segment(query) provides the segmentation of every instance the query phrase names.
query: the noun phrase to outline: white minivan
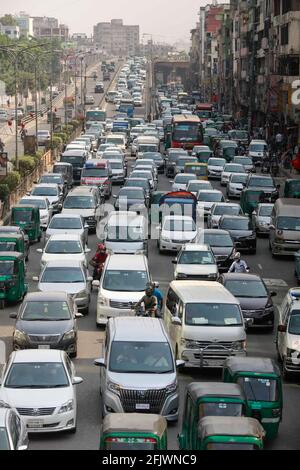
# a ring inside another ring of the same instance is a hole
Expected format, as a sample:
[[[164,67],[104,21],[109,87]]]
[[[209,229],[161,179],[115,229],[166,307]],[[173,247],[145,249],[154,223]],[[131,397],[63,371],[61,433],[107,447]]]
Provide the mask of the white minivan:
[[[185,367],[208,368],[221,368],[226,358],[232,355],[237,356],[246,356],[246,322],[243,318],[239,302],[225,287],[215,281],[194,281],[178,280],[170,283],[166,298],[164,313],[164,320],[174,349],[175,359],[185,360]]]
[[[112,254],[107,258],[100,281],[93,281],[94,286],[99,285],[97,304],[97,314],[96,321],[97,325],[105,325],[110,317],[135,315],[133,307],[143,296],[147,286],[151,281],[148,266],[148,262],[146,256],[141,254]]]

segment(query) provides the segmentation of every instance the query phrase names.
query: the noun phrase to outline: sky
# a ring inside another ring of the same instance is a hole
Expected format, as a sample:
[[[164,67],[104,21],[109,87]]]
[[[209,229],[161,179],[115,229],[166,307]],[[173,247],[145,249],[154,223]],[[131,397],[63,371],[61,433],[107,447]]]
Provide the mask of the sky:
[[[0,15],[7,13],[16,14],[24,10],[32,16],[53,16],[58,18],[60,22],[68,25],[71,33],[78,32],[83,32],[91,35],[93,31],[93,25],[99,22],[108,21],[113,18],[122,18],[125,24],[140,24],[141,39],[145,42],[150,36],[141,37],[143,33],[149,33],[153,35],[154,42],[166,42],[173,43],[179,40],[190,41],[190,31],[195,25],[198,20],[198,12],[200,7],[213,2],[209,0],[53,0],[49,1],[33,0],[13,0],[10,2],[0,2]]]

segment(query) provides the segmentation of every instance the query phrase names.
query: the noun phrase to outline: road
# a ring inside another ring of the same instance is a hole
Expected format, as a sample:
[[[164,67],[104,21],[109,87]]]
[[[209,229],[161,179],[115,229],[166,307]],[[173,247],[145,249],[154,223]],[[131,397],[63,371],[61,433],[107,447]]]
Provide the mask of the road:
[[[101,356],[104,332],[96,327],[96,298],[97,292],[93,290],[89,315],[78,320],[80,332],[79,337],[78,357],[74,362],[76,367],[77,375],[83,377],[84,381],[77,389],[78,397],[78,425],[76,434],[45,434],[38,436],[30,436],[30,449],[49,449],[58,450],[71,449],[90,450],[97,449],[99,444],[99,433],[101,421],[99,391],[99,369],[93,365],[93,359]],[[277,293],[274,302],[280,304],[288,288],[296,285],[292,259],[273,259],[268,248],[268,239],[258,238],[257,255],[244,256],[253,272],[261,275]],[[267,449],[299,449],[300,422],[296,417],[298,406],[300,389],[299,383],[294,380],[284,384],[284,404],[283,419],[277,439],[267,445]],[[153,280],[159,281],[162,291],[166,291],[167,286],[173,277],[172,255],[159,255],[155,240],[150,240],[149,265]],[[275,328],[274,333],[256,332],[248,332],[248,354],[254,356],[260,356],[276,358],[276,354],[274,342]],[[213,381],[221,379],[220,371],[209,371],[197,372],[188,370],[179,374],[179,384],[181,401],[180,416],[182,411],[185,386],[192,381]],[[11,336],[14,322],[9,317],[9,313],[16,310],[17,306],[12,306],[0,312],[0,339],[4,340],[7,346],[7,353],[11,352]],[[36,283],[31,280],[33,276],[39,274],[40,255],[35,250],[41,246],[36,244],[32,246],[27,271],[30,290],[36,290]],[[180,419],[178,424],[170,424],[168,430],[169,450],[177,449],[177,442],[176,437],[180,427]],[[159,175],[159,189],[164,190],[170,189],[170,183],[164,175]],[[89,246],[93,252],[97,241],[95,234],[89,238]],[[105,104],[109,118],[114,114],[114,107],[110,104]],[[92,94],[94,81],[88,80],[88,94]],[[136,114],[141,115],[145,114],[145,107],[138,109]],[[102,95],[94,95],[97,103],[101,101]],[[113,193],[117,194],[120,187],[114,186]],[[216,188],[220,188],[219,183],[212,183]]]

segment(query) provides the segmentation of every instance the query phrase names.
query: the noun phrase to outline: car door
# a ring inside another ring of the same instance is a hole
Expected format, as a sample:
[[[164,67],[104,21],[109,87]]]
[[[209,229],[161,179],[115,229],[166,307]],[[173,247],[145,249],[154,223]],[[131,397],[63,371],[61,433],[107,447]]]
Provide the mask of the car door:
[[[67,354],[68,353],[64,353],[64,360],[68,375],[69,375],[70,383],[70,387],[72,387],[73,396],[74,404],[74,409],[75,415],[76,417],[77,409],[77,396],[76,392],[77,388],[74,384],[73,386],[73,380],[76,375],[76,373],[74,365]]]
[[[279,325],[283,325],[287,327],[290,313],[290,305],[287,298],[285,303],[284,301],[282,306],[279,310]],[[286,350],[286,341],[287,333],[285,332],[279,332],[278,330],[277,335],[277,341],[278,351],[281,357],[285,356]]]

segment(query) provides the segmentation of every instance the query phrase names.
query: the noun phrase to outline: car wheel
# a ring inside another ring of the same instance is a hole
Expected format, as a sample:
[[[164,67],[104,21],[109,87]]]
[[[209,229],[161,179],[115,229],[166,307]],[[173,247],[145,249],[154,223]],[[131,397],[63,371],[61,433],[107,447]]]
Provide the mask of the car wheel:
[[[88,306],[82,310],[82,311],[84,315],[88,315],[89,313],[89,303]]]
[[[75,427],[69,430],[68,433],[73,434],[75,434],[77,430],[77,429],[76,425]]]
[[[5,299],[0,299],[0,310],[4,309],[5,307]]]

